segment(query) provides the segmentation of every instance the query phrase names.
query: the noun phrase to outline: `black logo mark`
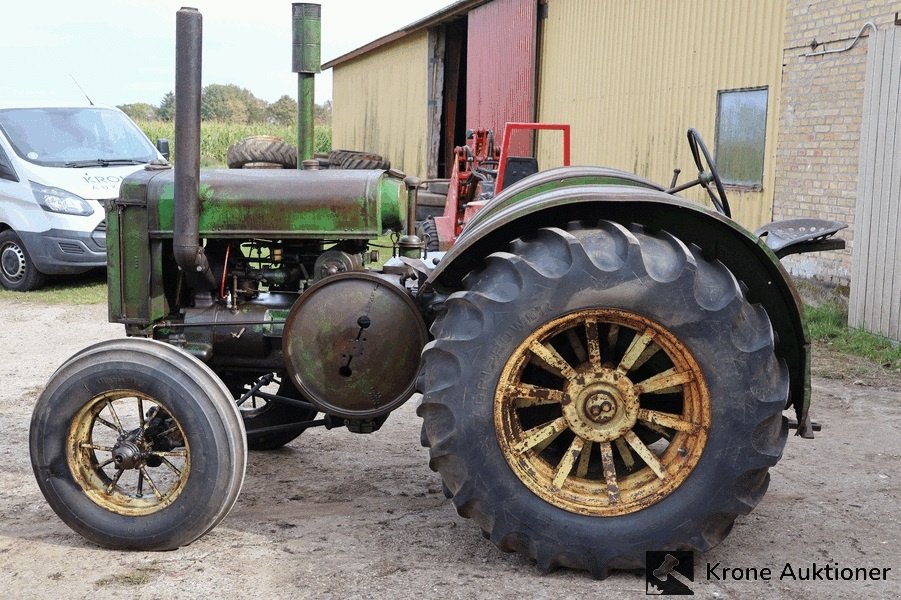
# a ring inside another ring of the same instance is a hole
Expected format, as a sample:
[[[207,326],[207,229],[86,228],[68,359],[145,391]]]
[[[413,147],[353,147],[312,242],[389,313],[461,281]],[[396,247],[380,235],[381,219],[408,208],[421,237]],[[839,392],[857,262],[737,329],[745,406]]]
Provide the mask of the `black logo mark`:
[[[694,566],[693,551],[647,551],[646,556],[646,595],[694,595],[689,584],[694,581]]]

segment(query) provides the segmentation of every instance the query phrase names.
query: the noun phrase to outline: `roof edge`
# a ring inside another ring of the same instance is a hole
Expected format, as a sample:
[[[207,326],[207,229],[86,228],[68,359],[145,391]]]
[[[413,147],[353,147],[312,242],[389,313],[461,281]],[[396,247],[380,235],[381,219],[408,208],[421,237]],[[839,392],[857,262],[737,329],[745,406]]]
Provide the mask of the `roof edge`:
[[[458,0],[449,6],[393,32],[372,41],[367,44],[322,64],[321,69],[329,69],[355,59],[377,49],[409,36],[422,30],[437,25],[454,18],[492,0]]]

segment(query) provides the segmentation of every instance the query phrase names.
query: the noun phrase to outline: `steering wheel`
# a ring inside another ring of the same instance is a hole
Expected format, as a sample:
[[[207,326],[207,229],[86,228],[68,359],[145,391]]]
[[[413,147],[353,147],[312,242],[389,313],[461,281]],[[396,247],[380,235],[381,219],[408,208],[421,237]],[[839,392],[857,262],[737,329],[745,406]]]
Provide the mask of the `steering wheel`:
[[[731,219],[731,211],[722,182],[716,170],[715,165],[708,150],[699,133],[693,128],[689,128],[687,135],[689,144],[693,159],[699,171],[698,181],[707,193],[718,212]],[[717,190],[711,188],[711,181]]]

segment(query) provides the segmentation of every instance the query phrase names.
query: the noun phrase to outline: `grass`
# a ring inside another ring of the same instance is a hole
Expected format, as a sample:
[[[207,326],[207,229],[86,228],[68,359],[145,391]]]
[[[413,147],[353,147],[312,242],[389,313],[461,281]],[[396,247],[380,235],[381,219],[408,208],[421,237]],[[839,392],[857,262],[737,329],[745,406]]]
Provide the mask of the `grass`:
[[[806,306],[806,315],[811,338],[815,341],[828,344],[834,349],[840,352],[866,358],[890,369],[901,369],[901,345],[882,337],[862,330],[852,329],[847,326],[848,319],[846,311],[836,301],[828,301],[815,306]]]
[[[263,123],[247,124],[204,121],[201,125],[201,163],[203,167],[226,166],[228,147],[248,137],[256,135],[270,135],[278,137],[291,144],[296,144],[297,134],[296,127],[290,127]],[[175,130],[173,122],[159,121],[137,121],[138,125],[153,142],[160,138],[168,139],[172,150],[171,160],[175,160]],[[314,128],[314,152],[328,152],[331,148],[331,127],[318,125]]]
[[[40,289],[27,292],[17,292],[0,289],[0,300],[13,300],[19,302],[31,302],[49,304],[83,305],[100,304],[106,304],[107,298],[106,271],[100,269],[80,275],[51,277],[46,285]]]

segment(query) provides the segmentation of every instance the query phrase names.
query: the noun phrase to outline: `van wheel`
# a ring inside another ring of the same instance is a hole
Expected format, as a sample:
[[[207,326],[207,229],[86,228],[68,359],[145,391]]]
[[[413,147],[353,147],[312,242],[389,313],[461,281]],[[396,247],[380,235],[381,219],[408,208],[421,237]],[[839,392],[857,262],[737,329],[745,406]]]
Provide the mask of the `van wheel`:
[[[21,240],[15,232],[11,230],[0,231],[0,283],[5,289],[15,291],[28,291],[41,287],[45,280],[45,275],[37,270],[29,254]]]

